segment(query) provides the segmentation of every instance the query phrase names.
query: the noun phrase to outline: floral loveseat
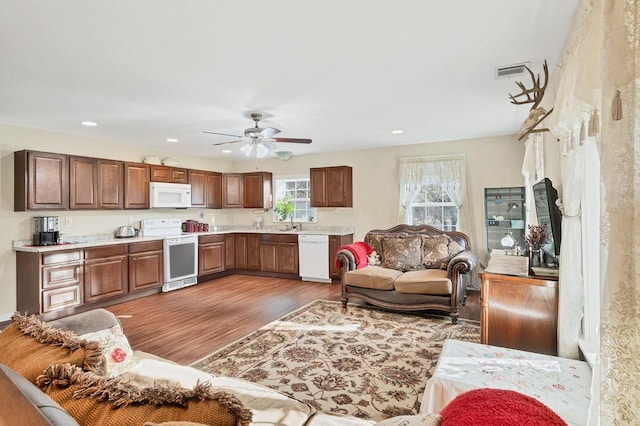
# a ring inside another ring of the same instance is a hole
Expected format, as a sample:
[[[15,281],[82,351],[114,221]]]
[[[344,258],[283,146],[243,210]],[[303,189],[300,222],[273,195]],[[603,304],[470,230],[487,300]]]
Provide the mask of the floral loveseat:
[[[341,266],[342,280],[342,301],[345,309],[350,298],[355,297],[377,306],[405,311],[436,310],[448,312],[454,325],[459,315],[459,306],[464,303],[468,276],[476,265],[477,257],[471,250],[469,238],[465,234],[458,232],[448,232],[426,225],[413,226],[409,225],[399,225],[386,230],[372,230],[366,234],[364,241],[371,249],[379,254],[381,264],[377,266],[366,265],[366,259],[358,258],[358,252],[345,247],[337,252],[337,260]]]

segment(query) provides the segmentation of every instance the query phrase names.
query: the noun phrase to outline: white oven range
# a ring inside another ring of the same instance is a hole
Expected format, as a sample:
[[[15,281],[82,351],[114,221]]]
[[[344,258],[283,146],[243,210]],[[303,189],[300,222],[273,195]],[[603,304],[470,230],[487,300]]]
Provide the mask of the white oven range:
[[[198,262],[198,237],[195,235],[182,235],[182,224],[180,219],[146,219],[141,221],[141,232],[143,236],[164,236],[164,282],[161,291],[166,292],[197,284]]]

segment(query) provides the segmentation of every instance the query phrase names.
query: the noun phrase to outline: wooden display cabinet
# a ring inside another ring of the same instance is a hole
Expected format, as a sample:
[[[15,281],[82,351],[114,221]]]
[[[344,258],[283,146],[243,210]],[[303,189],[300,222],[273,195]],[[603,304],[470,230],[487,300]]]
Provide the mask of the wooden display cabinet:
[[[544,279],[480,272],[481,281],[481,343],[557,356],[558,281],[550,279]]]

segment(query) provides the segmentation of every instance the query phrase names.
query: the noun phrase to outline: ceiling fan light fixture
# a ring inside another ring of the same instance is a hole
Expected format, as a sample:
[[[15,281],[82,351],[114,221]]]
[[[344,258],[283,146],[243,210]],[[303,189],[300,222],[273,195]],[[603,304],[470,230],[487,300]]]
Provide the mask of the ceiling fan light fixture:
[[[250,141],[251,142],[249,142],[240,148],[240,151],[244,153],[247,157],[251,155],[251,154],[254,149],[254,143]]]
[[[269,153],[270,151],[268,147],[263,143],[259,143],[257,144],[256,145],[256,157],[261,159],[266,157]]]

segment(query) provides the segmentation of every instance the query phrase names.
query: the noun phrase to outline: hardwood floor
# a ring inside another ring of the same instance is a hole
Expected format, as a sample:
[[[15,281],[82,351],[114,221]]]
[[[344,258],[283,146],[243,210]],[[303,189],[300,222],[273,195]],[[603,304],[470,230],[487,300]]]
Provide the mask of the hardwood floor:
[[[271,322],[317,299],[340,301],[340,284],[313,283],[296,280],[239,275],[232,275],[168,293],[157,294],[105,308],[119,316],[128,339],[132,347],[183,364],[189,364],[213,352]],[[479,292],[469,292],[466,306],[462,308],[460,318],[479,320]]]

